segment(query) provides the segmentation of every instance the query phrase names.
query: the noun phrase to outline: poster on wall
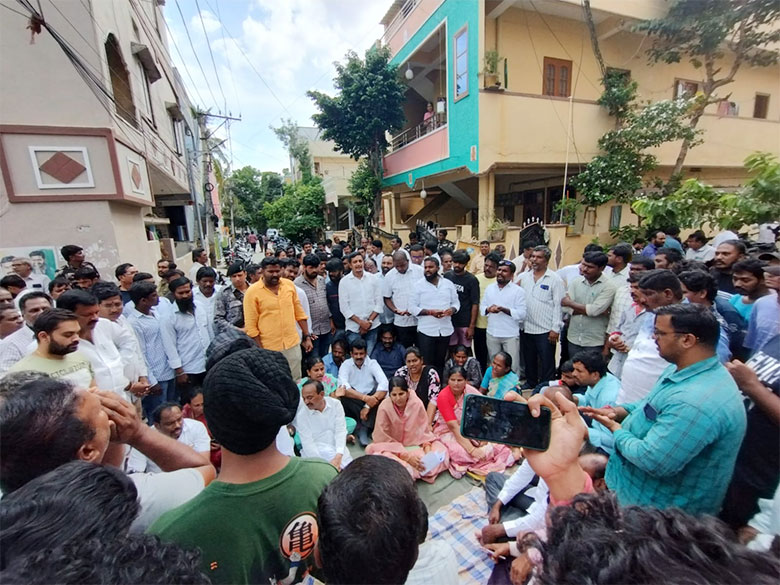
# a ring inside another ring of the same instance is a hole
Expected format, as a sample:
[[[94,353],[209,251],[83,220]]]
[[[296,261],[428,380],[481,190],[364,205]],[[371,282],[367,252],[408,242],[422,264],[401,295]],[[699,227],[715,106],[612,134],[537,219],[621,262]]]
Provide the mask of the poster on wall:
[[[45,247],[28,247],[0,248],[0,277],[14,273],[11,265],[14,258],[22,257],[26,257],[31,259],[33,267],[33,273],[45,275],[53,279],[58,268],[58,261],[59,255],[56,249],[50,246]]]

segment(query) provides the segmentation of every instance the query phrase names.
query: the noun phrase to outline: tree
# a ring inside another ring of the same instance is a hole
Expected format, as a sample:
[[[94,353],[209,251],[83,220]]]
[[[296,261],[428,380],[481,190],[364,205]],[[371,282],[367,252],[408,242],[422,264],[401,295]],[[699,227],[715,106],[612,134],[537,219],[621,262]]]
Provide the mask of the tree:
[[[227,180],[228,191],[237,204],[234,213],[239,210],[242,212],[240,216],[239,225],[243,224],[262,232],[268,228],[267,217],[263,212],[265,205],[282,196],[283,192],[281,176],[277,173],[271,172],[262,172],[251,166],[246,166],[233,172]]]
[[[777,221],[780,216],[780,163],[775,156],[768,153],[755,153],[746,158],[745,165],[750,177],[741,188],[733,192],[718,189],[694,179],[686,180],[677,191],[664,198],[643,197],[634,202],[633,209],[644,217],[649,225],[655,227],[678,225],[683,228],[698,228],[705,224],[723,229],[739,230],[743,226]]]
[[[730,94],[721,97],[718,90],[734,81],[735,76],[742,66],[766,67],[778,63],[778,50],[771,46],[780,40],[780,29],[777,25],[780,14],[780,3],[776,0],[709,0],[705,3],[700,0],[677,0],[664,18],[640,22],[635,29],[653,36],[653,44],[648,51],[651,62],[677,63],[686,58],[695,68],[704,70],[704,80],[692,106],[689,125],[695,130],[707,106],[728,98]],[[694,139],[684,138],[672,174],[672,188],[678,184],[685,159]]]
[[[348,188],[349,193],[354,197],[350,204],[355,213],[365,218],[371,217],[374,211],[374,207],[376,198],[376,193],[381,190],[381,179],[376,176],[373,170],[368,163],[367,159],[361,159],[358,166],[349,179]]]
[[[381,199],[382,159],[387,150],[388,144],[386,137],[387,133],[395,133],[403,127],[405,120],[403,109],[406,88],[399,78],[396,66],[390,64],[390,54],[387,48],[367,50],[364,61],[354,52],[347,52],[345,64],[335,63],[337,74],[333,82],[338,94],[334,98],[318,91],[311,91],[306,94],[314,100],[319,112],[313,115],[314,122],[323,130],[323,138],[334,142],[339,150],[357,160],[365,156],[369,168],[377,180],[374,184],[376,188],[367,221],[378,211]]]
[[[271,127],[276,136],[286,147],[290,156],[292,169],[290,174],[294,180],[297,174],[296,170],[300,171],[302,181],[307,182],[312,176],[312,158],[307,144],[300,138],[297,124],[290,119],[284,120],[279,128]],[[294,164],[297,163],[297,170]]]
[[[281,230],[284,235],[294,241],[299,242],[307,238],[314,239],[318,237],[322,229],[323,223],[323,211],[325,203],[325,194],[319,178],[315,177],[308,182],[299,181],[284,186],[284,195],[273,201],[265,204],[262,212],[269,224]]]

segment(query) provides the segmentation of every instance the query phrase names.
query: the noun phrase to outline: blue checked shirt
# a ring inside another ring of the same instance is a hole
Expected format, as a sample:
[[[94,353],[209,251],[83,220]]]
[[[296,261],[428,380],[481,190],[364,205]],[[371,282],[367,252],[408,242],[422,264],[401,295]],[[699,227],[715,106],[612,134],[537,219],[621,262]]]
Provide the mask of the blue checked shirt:
[[[147,365],[150,383],[154,383],[171,380],[175,377],[174,368],[178,366],[179,359],[176,350],[175,340],[171,336],[163,325],[160,319],[153,311],[150,315],[145,315],[132,307],[126,316],[135,331]]]
[[[614,491],[621,505],[645,505],[663,509],[675,506],[693,515],[718,514],[733,472],[736,457],[746,429],[746,417],[740,394],[732,377],[714,356],[678,371],[674,364],[665,369],[646,398],[622,406],[629,412],[620,429],[614,433],[615,451],[607,464],[606,479],[608,487]]]

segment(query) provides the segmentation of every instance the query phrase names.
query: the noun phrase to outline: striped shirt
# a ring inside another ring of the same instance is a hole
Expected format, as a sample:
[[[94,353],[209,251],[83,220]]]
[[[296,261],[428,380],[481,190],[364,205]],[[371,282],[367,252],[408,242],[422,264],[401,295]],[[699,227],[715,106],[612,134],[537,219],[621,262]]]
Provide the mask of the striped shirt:
[[[526,334],[543,334],[551,331],[560,332],[563,326],[561,300],[565,294],[565,286],[562,279],[553,270],[549,269],[536,281],[533,271],[523,272],[518,281],[518,285],[525,291],[526,313],[523,329]]]
[[[311,319],[312,334],[319,335],[325,335],[330,333],[330,312],[328,306],[325,277],[317,276],[315,280],[315,284],[310,283],[303,275],[299,275],[293,282],[305,292]]]
[[[133,307],[129,311],[127,318],[135,332],[145,358],[151,383],[153,378],[156,382],[167,381],[175,378],[174,365],[178,357],[176,352],[175,341],[162,325],[161,321],[153,311],[148,315],[143,314]]]

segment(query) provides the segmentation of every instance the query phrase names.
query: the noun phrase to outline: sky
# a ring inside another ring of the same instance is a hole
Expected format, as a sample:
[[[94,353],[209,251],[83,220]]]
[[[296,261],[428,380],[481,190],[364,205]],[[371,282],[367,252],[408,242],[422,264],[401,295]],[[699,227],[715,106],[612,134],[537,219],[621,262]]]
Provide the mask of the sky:
[[[225,144],[226,153],[232,154],[234,170],[249,164],[263,171],[280,171],[289,165],[287,152],[269,127],[281,125],[282,119],[291,119],[300,126],[314,126],[311,116],[317,110],[305,91],[314,89],[333,94],[334,61],[342,61],[348,49],[362,55],[382,34],[380,20],[393,0],[168,0],[163,9],[169,33],[170,54],[183,80],[192,103],[205,109],[242,118],[230,125],[230,142]],[[226,139],[228,134],[222,129],[216,134]],[[222,121],[211,118],[210,126]]]

